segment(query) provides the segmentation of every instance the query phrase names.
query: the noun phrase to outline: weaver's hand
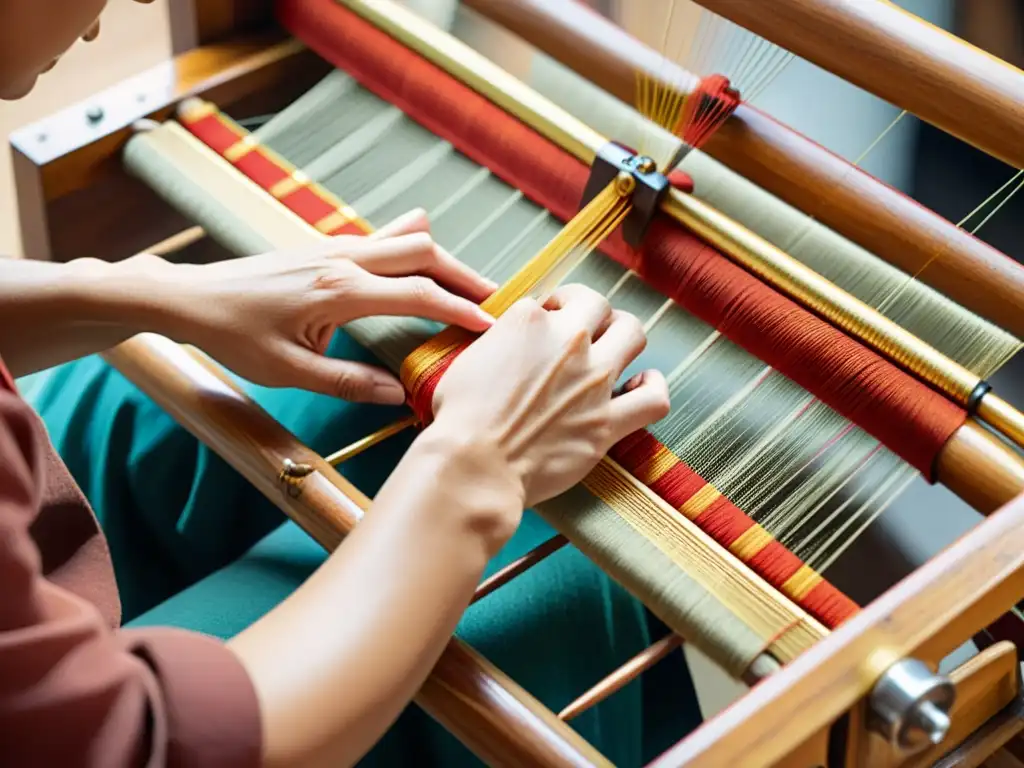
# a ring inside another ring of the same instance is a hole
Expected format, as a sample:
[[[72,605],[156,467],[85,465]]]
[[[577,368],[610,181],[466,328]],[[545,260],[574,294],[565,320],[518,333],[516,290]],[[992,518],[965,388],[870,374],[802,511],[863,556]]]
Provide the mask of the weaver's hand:
[[[316,247],[171,270],[187,287],[179,293],[188,300],[175,336],[197,346],[238,375],[264,385],[296,387],[355,401],[398,404],[404,401],[404,391],[398,380],[386,370],[355,362],[328,358],[324,354],[337,327],[359,317],[388,315],[415,316],[455,325],[477,332],[486,330],[494,321],[476,305],[497,288],[436,245],[429,234],[424,212],[415,210],[369,237],[335,237]]]
[[[522,492],[525,507],[562,493],[586,475],[617,440],[664,417],[669,411],[669,396],[664,376],[653,370],[634,377],[618,395],[612,391],[616,381],[647,344],[641,323],[633,315],[613,310],[605,298],[588,288],[569,284],[556,292],[544,309],[533,300],[522,300],[501,317],[489,331],[455,360],[440,382],[434,396],[435,421],[431,429],[487,446],[473,449],[498,456]]]

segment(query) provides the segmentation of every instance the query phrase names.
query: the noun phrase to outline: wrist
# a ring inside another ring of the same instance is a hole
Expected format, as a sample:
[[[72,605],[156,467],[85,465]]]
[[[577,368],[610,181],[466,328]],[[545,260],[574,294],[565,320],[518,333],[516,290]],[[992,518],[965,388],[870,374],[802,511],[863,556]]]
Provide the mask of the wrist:
[[[501,449],[497,442],[439,420],[431,424],[417,439],[408,451],[408,457],[418,464],[416,473],[428,481],[438,497],[439,509],[457,515],[457,522],[464,530],[482,538],[491,557],[511,538],[520,523],[525,504],[525,488],[520,474]]]
[[[188,269],[188,265],[176,265],[156,256],[145,254],[114,263],[93,259],[79,259],[68,263],[65,275],[65,291],[75,316],[87,322],[121,326],[128,335],[145,332],[152,332],[174,336],[181,325],[185,306],[183,282],[179,273],[182,269]]]

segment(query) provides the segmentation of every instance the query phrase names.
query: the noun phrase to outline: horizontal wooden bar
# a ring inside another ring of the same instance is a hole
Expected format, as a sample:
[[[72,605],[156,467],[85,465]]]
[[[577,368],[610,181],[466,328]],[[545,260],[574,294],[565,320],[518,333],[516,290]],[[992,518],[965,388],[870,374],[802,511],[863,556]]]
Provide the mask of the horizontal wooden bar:
[[[328,550],[334,550],[370,506],[370,500],[244,394],[213,361],[164,337],[143,333],[106,353],[107,360],[199,439],[209,446]],[[578,734],[466,644],[453,637],[415,700],[485,762],[497,766],[608,766],[612,765]],[[286,461],[314,470],[293,487],[278,479]]]
[[[1024,462],[1019,454],[973,419],[968,419],[947,442],[937,459],[936,479],[977,511],[985,515],[990,514],[1024,493]]]
[[[103,171],[119,167],[119,151],[131,133],[131,126],[139,119],[163,120],[172,116],[173,107],[184,98],[201,95],[223,104],[237,101],[241,96],[272,87],[316,59],[297,40],[272,33],[196,48],[155,66],[77,103],[13,132],[10,137],[11,146],[42,169],[44,193],[48,202],[91,184]]]
[[[743,766],[750,755],[757,755],[759,764],[774,765],[785,757],[793,745],[801,744],[831,725],[866,696],[887,667],[902,658],[915,657],[934,664],[1008,610],[1024,595],[1024,495],[1008,504],[894,586],[826,638],[759,685],[655,761],[652,768]]]
[[[1024,339],[1024,267],[920,204],[748,104],[741,104],[735,113],[701,150],[736,172],[907,273],[918,277],[926,284],[1019,337]],[[694,76],[576,0],[464,0],[464,4],[514,33],[626,103],[636,105],[637,72],[673,87],[691,81]]]
[[[1016,168],[1024,167],[1024,72],[902,9],[889,0],[773,0],[696,0],[700,5],[942,129]]]
[[[141,243],[123,230],[142,229],[158,218],[157,207],[123,173],[119,154],[132,134],[132,125],[145,118],[160,121],[170,118],[178,101],[191,96],[211,97],[226,108],[245,106],[272,110],[280,100],[285,104],[329,71],[330,67],[299,42],[276,30],[191,49],[11,134],[10,139],[24,253],[29,257],[62,260],[80,255],[111,259],[128,255],[117,244],[122,239],[137,251]],[[181,227],[181,220],[157,224],[157,229],[138,236],[149,243]],[[97,228],[106,233],[105,237],[92,231]]]

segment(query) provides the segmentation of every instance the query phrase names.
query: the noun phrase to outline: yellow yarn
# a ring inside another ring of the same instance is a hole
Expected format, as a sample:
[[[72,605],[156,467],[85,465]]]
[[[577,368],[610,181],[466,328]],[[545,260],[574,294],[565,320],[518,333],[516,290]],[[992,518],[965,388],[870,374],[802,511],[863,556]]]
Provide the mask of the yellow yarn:
[[[607,237],[619,226],[631,208],[632,178],[615,180],[605,188],[586,206],[535,256],[530,260],[510,279],[479,306],[494,317],[499,317],[520,299],[531,296],[543,303],[568,274],[586,258]],[[454,352],[471,341],[473,336],[462,328],[448,327],[409,354],[401,365],[400,378],[414,404],[423,385],[431,375]]]

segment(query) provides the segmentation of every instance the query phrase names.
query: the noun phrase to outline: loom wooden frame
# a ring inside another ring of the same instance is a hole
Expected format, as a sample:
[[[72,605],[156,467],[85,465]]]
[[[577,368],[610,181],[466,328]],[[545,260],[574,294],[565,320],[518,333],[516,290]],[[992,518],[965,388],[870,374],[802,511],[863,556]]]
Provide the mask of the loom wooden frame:
[[[855,719],[870,684],[883,669],[864,669],[863,648],[885,648],[893,658],[912,652],[932,661],[1004,613],[1024,591],[1024,549],[1019,518],[1024,509],[1018,501],[999,510],[983,524],[873,604],[854,622],[822,641],[813,650],[693,734],[660,761],[658,765],[702,765],[743,764],[736,751],[752,740],[766,744],[765,756],[802,755],[825,764],[823,734],[847,712]],[[112,362],[139,382],[182,423],[217,450],[328,547],[356,522],[367,502],[361,494],[241,395],[211,362],[162,338],[140,337],[109,354]],[[601,759],[555,717],[469,651],[457,651],[444,658],[421,696],[441,705],[440,719],[493,764],[522,764],[525,758],[544,765],[603,764]],[[193,39],[206,45],[179,55],[173,86],[161,89],[163,102],[138,109],[136,117],[163,118],[183,95],[204,95],[224,106],[248,104],[296,79],[292,75],[316,68],[317,60],[292,42],[274,35],[212,43],[239,23],[263,18],[240,11],[247,3],[208,0],[200,4]],[[23,160],[18,189],[36,193],[36,212],[64,220],[73,206],[53,207],[84,190],[93,190],[119,176],[116,157],[127,133],[127,123],[90,132],[69,130],[77,139],[50,152],[33,151],[28,140],[39,132],[39,124],[24,131],[13,141]],[[857,683],[837,678],[835,689],[824,692],[829,704],[795,724],[781,703],[820,689],[821,674],[830,668],[857,671]],[[283,457],[315,464],[317,477],[298,500],[275,482]],[[942,594],[947,609],[921,629],[919,603],[928,604],[943,586],[956,586],[955,594]],[[168,220],[153,216],[135,237],[153,239],[153,220],[166,230]],[[48,127],[79,119],[86,105],[67,111]],[[66,257],[69,251],[45,249],[34,255]],[[143,249],[125,240],[121,256]],[[1001,555],[1001,568],[990,568],[991,551]],[[480,708],[466,705],[466,696],[484,701]],[[895,626],[907,628],[902,634],[879,630]],[[111,192],[115,199],[126,199],[123,190]],[[740,762],[719,762],[728,753]],[[511,694],[511,701],[496,693],[502,688]],[[815,748],[800,754],[805,743]],[[757,708],[766,701],[777,706]],[[290,94],[305,87],[297,83]]]
[[[918,278],[983,317],[1024,339],[1024,320],[1017,308],[1024,305],[1024,267],[921,205],[745,102],[701,150],[725,165],[902,270],[915,275],[927,263]],[[629,105],[635,104],[637,72],[673,88],[695,77],[576,0],[464,0],[468,7],[512,32]],[[915,28],[912,22],[904,19],[908,36]]]

